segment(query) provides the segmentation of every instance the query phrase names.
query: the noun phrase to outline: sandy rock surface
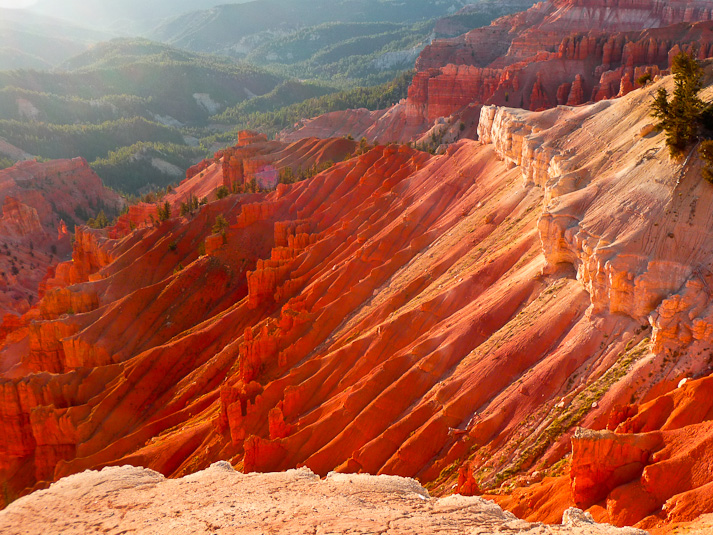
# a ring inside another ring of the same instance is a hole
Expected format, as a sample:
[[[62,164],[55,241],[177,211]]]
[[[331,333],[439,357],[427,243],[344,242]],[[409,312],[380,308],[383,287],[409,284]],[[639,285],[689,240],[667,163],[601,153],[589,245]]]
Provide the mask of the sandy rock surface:
[[[620,529],[594,523],[577,509],[570,509],[565,514],[563,526],[549,526],[522,521],[492,503],[477,497],[452,496],[435,500],[413,479],[390,476],[331,474],[323,481],[306,468],[279,473],[247,475],[234,471],[227,462],[218,462],[206,470],[184,478],[171,480],[152,470],[127,466],[106,468],[101,471],[88,471],[62,479],[47,490],[39,491],[17,501],[0,513],[0,534],[64,534],[106,533],[115,535],[129,533],[164,534],[175,533],[304,534],[357,533],[402,534],[518,534],[645,535],[645,531],[629,528]]]

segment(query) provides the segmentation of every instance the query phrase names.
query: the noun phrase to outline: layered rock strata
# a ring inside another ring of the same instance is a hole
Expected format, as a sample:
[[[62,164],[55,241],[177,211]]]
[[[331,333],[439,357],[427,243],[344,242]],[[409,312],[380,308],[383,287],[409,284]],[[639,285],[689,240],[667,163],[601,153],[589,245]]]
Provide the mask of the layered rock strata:
[[[535,488],[550,489],[550,482],[539,483],[531,490],[517,493],[518,499],[500,501],[523,516],[552,518],[569,503],[592,508],[598,518],[620,525],[637,524],[652,529],[692,520],[713,507],[706,497],[711,479],[706,450],[712,422],[706,396],[713,365],[710,349],[713,339],[708,335],[709,275],[704,268],[709,262],[707,213],[700,214],[698,208],[713,201],[711,186],[701,178],[700,164],[691,153],[677,161],[657,156],[666,149],[646,123],[649,93],[638,90],[619,103],[603,102],[583,108],[562,107],[537,114],[517,109],[483,107],[479,129],[481,142],[493,144],[500,156],[520,170],[524,185],[534,184],[544,189],[544,209],[538,224],[546,264],[543,274],[572,269],[591,299],[591,317],[626,316],[640,325],[633,333],[651,328],[651,336],[637,345],[634,337],[618,355],[618,361],[593,388],[618,403],[609,405],[610,416],[585,419],[593,429],[608,427],[614,432],[582,430],[572,437],[571,477],[572,495],[559,501],[542,499]],[[625,136],[603,130],[623,119],[634,129]],[[567,414],[572,397],[564,395],[556,413]],[[591,407],[600,410],[601,403],[590,389]],[[601,149],[583,156],[591,144]],[[710,88],[703,93],[706,99],[712,95]],[[562,415],[552,422],[562,424]]]
[[[700,176],[700,161],[670,160],[661,135],[650,132],[649,103],[654,93],[669,78],[616,100],[538,112],[484,106],[480,123],[481,143],[461,139],[437,157],[404,145],[377,146],[297,184],[283,184],[270,193],[232,195],[114,240],[98,231],[82,231],[68,279],[60,281],[8,336],[0,354],[19,363],[0,380],[0,449],[3,495],[9,500],[83,469],[125,464],[147,466],[167,476],[184,476],[224,459],[245,473],[307,466],[316,474],[364,472],[417,477],[434,493],[496,491],[513,511],[558,523],[571,498],[569,476],[571,439],[577,427],[602,430],[611,422],[635,417],[635,408],[673,391],[683,378],[707,376],[712,370],[700,354],[710,341],[678,338],[657,319],[677,293],[692,291],[700,266],[710,262],[712,189]],[[706,488],[703,478],[668,486],[673,496],[659,496],[640,522],[667,522],[660,503],[676,500],[690,505],[691,516],[708,511],[704,500],[683,501],[685,492]],[[595,517],[623,522],[616,509],[597,501],[589,510]],[[596,488],[596,476],[589,476],[587,504],[620,488]],[[691,426],[708,418],[703,413],[680,418]],[[638,477],[633,469],[614,481],[624,485]],[[219,214],[228,225],[214,233]],[[673,466],[661,464],[659,482]],[[664,338],[679,349],[658,346]]]
[[[571,0],[561,1],[550,0],[538,3],[525,12],[500,18],[487,27],[475,29],[457,38],[437,40],[423,50],[416,63],[417,72],[406,99],[390,109],[374,112],[359,110],[337,112],[307,121],[280,134],[282,139],[291,141],[313,135],[351,135],[381,141],[409,142],[430,128],[438,117],[460,116],[466,106],[490,104],[536,110],[551,108],[561,104],[575,105],[622,96],[639,86],[637,80],[647,72],[653,77],[668,70],[672,56],[682,50],[700,59],[713,56],[713,3],[707,0],[675,2]]]

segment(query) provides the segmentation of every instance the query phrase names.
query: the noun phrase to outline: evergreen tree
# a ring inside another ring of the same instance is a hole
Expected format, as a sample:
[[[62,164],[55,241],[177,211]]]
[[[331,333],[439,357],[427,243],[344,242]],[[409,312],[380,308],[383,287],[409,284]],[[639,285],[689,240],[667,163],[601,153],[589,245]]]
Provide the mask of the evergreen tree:
[[[690,56],[682,52],[673,58],[672,67],[675,86],[672,98],[669,101],[668,92],[663,88],[659,89],[652,104],[651,115],[659,120],[657,127],[665,131],[666,143],[672,155],[679,154],[697,138],[700,125],[700,118],[705,106],[704,102],[697,96],[702,87],[702,70],[699,64]]]
[[[87,220],[87,225],[91,228],[98,229],[102,229],[109,225],[108,219],[103,210],[101,210],[96,217],[91,219]]]
[[[218,214],[215,220],[214,224],[212,228],[213,233],[215,234],[219,233],[224,235],[226,230],[228,226],[228,222],[222,214]]]
[[[158,208],[158,213],[159,221],[164,221],[169,219],[171,213],[170,204],[167,200],[163,205],[159,205]]]

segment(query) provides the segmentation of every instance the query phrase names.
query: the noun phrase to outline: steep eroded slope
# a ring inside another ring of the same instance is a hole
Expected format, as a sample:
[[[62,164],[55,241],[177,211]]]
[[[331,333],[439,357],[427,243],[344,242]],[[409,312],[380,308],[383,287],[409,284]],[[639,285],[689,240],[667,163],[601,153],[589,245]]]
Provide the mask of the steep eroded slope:
[[[479,142],[462,140],[437,157],[397,144],[375,147],[309,179],[266,194],[230,195],[189,215],[133,230],[120,239],[89,230],[78,232],[73,263],[59,269],[46,296],[12,335],[32,349],[6,345],[4,352],[18,361],[14,377],[0,380],[0,448],[6,501],[64,475],[107,465],[143,465],[175,477],[191,473],[223,458],[244,471],[276,471],[303,465],[323,476],[330,471],[384,473],[417,477],[436,494],[482,489],[506,491],[549,474],[565,476],[525,490],[554,489],[537,504],[517,505],[518,490],[501,501],[518,512],[557,522],[577,491],[570,495],[567,459],[576,425],[600,430],[645,410],[645,402],[674,391],[681,378],[710,374],[707,282],[713,189],[701,179],[697,158],[670,161],[661,136],[651,133],[648,106],[656,85],[616,100],[540,112],[488,107],[481,113]],[[617,516],[616,505],[596,504],[612,489],[595,490],[592,512],[623,524],[643,519]],[[713,477],[707,473],[674,491],[699,488]],[[227,218],[228,229],[212,234],[218,214]],[[692,500],[688,515],[707,511],[704,502]],[[688,425],[707,419],[704,413],[678,418]],[[662,513],[659,501],[643,514]]]

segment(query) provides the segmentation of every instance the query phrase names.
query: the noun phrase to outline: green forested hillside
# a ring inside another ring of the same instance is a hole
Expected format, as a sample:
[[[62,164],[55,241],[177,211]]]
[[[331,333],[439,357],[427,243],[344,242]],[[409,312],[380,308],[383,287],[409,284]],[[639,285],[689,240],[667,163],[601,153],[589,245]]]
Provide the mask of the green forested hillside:
[[[151,38],[186,49],[243,58],[262,66],[270,66],[278,72],[301,78],[314,78],[351,87],[380,83],[392,78],[399,72],[411,68],[418,53],[434,37],[451,34],[455,28],[462,33],[472,28],[488,24],[497,17],[525,9],[534,4],[533,0],[357,0],[258,0],[238,5],[228,4],[167,19],[151,33]]]
[[[251,114],[268,112],[286,107],[309,99],[318,98],[337,91],[333,88],[322,84],[298,81],[293,79],[279,85],[269,93],[243,102],[227,109],[219,115],[214,116],[212,120],[225,124],[237,124]]]
[[[86,157],[108,184],[120,190],[135,194],[148,183],[161,187],[181,179],[186,168],[210,153],[213,147],[200,148],[200,138],[213,134],[210,117],[228,108],[272,91],[285,82],[284,77],[236,60],[188,52],[142,39],[119,39],[100,44],[66,62],[63,70],[51,71],[20,70],[0,72],[0,137],[26,152],[44,158]],[[321,88],[306,93],[304,98],[332,90]],[[157,158],[167,161],[176,168],[157,162]]]
[[[281,63],[290,64],[308,60],[318,53],[340,42],[366,36],[383,34],[402,30],[406,25],[402,23],[388,22],[359,23],[355,22],[329,22],[314,26],[305,28],[285,37],[278,37],[259,46],[247,55],[247,59],[256,64]]]
[[[430,0],[413,0],[406,2],[391,0],[260,0],[238,5],[221,5],[209,10],[186,14],[166,21],[150,35],[157,40],[198,52],[208,52],[245,59],[258,65],[269,66],[275,71],[292,77],[318,79],[344,88],[382,83],[404,70],[411,68],[418,53],[430,40],[437,19],[468,3],[464,0],[437,3]]]
[[[117,119],[121,117],[138,117],[151,118],[151,97],[147,98],[128,95],[109,95],[94,99],[86,99],[70,96],[62,96],[55,94],[28,90],[15,87],[5,87],[0,90],[0,118],[22,121],[36,121],[61,125],[82,123],[97,124]]]
[[[136,193],[150,189],[159,188],[180,181],[183,177],[183,171],[208,155],[206,151],[199,147],[193,147],[172,143],[162,143],[140,142],[108,153],[107,157],[95,159],[90,165],[102,179],[104,184],[118,190],[131,193]],[[181,170],[181,174],[177,174],[171,171],[171,166]],[[171,164],[166,167],[165,163]]]
[[[51,72],[26,70],[0,72],[0,88],[16,88],[68,98],[93,100],[124,95],[151,100],[147,108],[153,114],[169,117],[183,123],[201,124],[217,111],[246,100],[251,96],[267,93],[284,80],[282,76],[271,73],[244,62],[187,52],[149,41],[119,39],[100,44],[64,64],[64,70]],[[119,117],[127,117],[123,110],[118,110]]]
[[[359,108],[366,108],[370,110],[383,109],[392,105],[407,96],[408,88],[415,71],[409,71],[400,75],[390,82],[372,87],[362,87],[333,93],[319,97],[309,99],[271,111],[257,111],[246,115],[240,109],[232,108],[213,118],[217,121],[226,124],[237,125],[238,129],[244,128],[253,129],[272,135],[304,118],[312,117],[334,111]],[[218,140],[226,139],[225,134],[213,137]]]
[[[379,23],[328,23],[305,29],[287,37],[273,40],[257,48],[247,56],[247,60],[256,64],[267,65],[287,75],[326,80],[344,86],[372,85],[390,80],[400,72],[412,68],[415,60],[419,53],[432,37],[434,21],[413,24]]]
[[[151,187],[163,187],[181,179],[186,168],[224,145],[234,143],[237,129],[252,128],[272,135],[299,120],[332,111],[364,107],[372,110],[387,107],[406,96],[411,69],[420,50],[438,33],[468,28],[469,24],[483,24],[504,13],[526,7],[532,0],[433,1],[429,0],[263,0],[211,7],[208,0],[204,4],[176,3],[177,16],[163,22],[152,35],[165,43],[139,38],[114,39],[96,44],[66,60],[56,69],[25,69],[0,71],[0,137],[21,150],[11,150],[14,158],[23,151],[42,158],[85,157],[108,185],[134,195]],[[129,9],[129,4],[112,7],[102,0],[88,8],[85,24],[103,9],[105,14]],[[192,5],[211,8],[183,15],[179,11]],[[145,8],[154,13],[146,4],[129,11],[135,15]],[[89,33],[83,47],[98,34]]]
[[[128,119],[121,119],[97,124],[61,125],[37,122],[21,122],[13,120],[0,120],[0,131],[5,139],[12,144],[22,148],[29,153],[52,159],[69,157],[68,155],[81,156],[90,161],[103,156],[116,149],[141,141],[151,141],[165,143],[184,144],[183,137],[179,131],[139,117]]]
[[[191,50],[241,56],[258,44],[269,41],[278,32],[289,33],[305,28],[331,22],[352,23],[385,23],[411,24],[447,15],[469,3],[465,0],[440,1],[426,0],[411,0],[407,2],[400,0],[262,0],[243,4],[226,4],[207,10],[185,14],[166,21],[151,34],[152,38]],[[380,33],[385,30],[378,30],[371,33]],[[345,38],[354,37],[347,34]]]

